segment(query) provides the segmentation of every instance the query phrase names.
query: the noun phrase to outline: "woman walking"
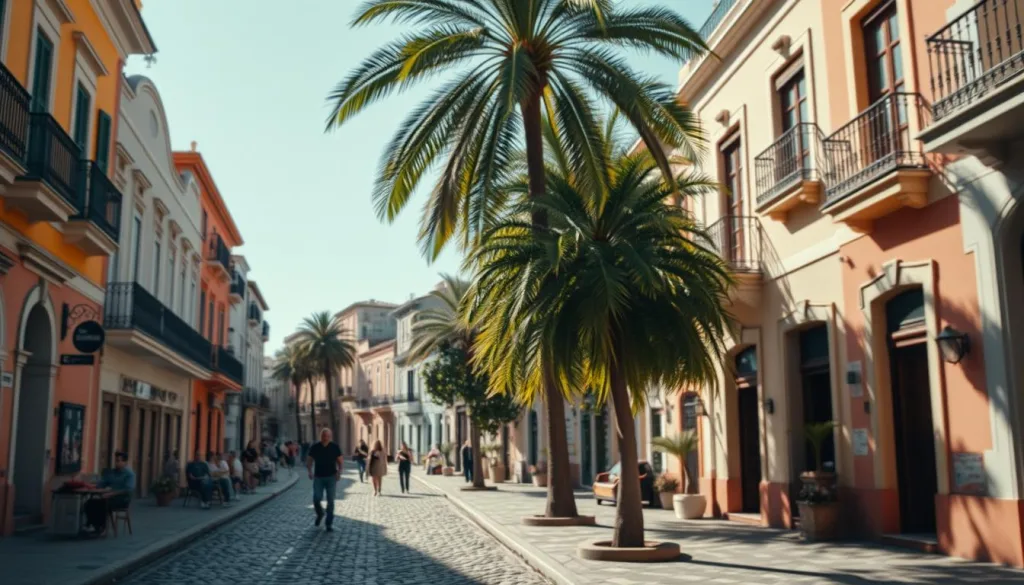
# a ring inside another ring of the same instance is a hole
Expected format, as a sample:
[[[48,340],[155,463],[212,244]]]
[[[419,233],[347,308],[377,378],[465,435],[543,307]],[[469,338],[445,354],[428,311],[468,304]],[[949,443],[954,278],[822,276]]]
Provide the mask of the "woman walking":
[[[461,452],[462,465],[465,480],[468,484],[473,481],[473,453],[470,440],[466,440]]]
[[[382,479],[387,473],[387,458],[382,444],[379,440],[374,443],[373,449],[369,455],[369,473],[374,491],[374,496],[380,496]]]
[[[412,453],[405,441],[401,442],[401,448],[398,453],[398,467],[401,492],[406,493],[410,491],[409,485],[411,469]]]
[[[359,474],[360,482],[364,482],[364,477],[366,473],[367,459],[369,453],[369,449],[365,441],[361,440],[359,445],[354,455],[354,459],[357,464]]]

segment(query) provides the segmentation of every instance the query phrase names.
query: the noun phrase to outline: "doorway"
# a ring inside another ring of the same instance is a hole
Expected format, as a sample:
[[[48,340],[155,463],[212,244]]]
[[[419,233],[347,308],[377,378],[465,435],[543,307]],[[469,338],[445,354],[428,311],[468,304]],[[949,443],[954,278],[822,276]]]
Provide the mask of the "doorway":
[[[691,433],[698,436],[698,423],[697,406],[699,402],[699,396],[694,393],[688,393],[683,400],[682,415],[682,429],[684,433]],[[699,468],[699,456],[698,451],[700,444],[698,441],[698,448],[689,453],[684,464],[686,472],[688,484],[683,486],[685,493],[697,493],[697,487]]]
[[[581,415],[580,423],[581,431],[581,483],[584,485],[591,485],[594,476],[592,440],[592,431],[591,424],[592,416],[590,412],[585,410]]]
[[[663,423],[662,425],[664,410],[659,408],[650,410],[650,436],[648,439],[648,446],[653,438],[663,436]],[[664,456],[662,452],[657,450],[652,450],[651,457],[651,461],[652,467],[656,474],[660,474],[664,472]]]
[[[934,433],[931,403],[924,311],[923,290],[916,288],[898,295],[889,301],[886,306],[891,378],[891,387],[896,474],[900,516],[900,532],[906,534],[934,534],[936,530],[935,498],[938,492]]]
[[[740,473],[742,497],[742,513],[760,513],[760,492],[761,470],[759,405],[757,387],[757,368],[756,347],[751,347],[737,354],[735,361],[739,434]]]
[[[30,354],[21,372],[18,395],[17,428],[14,474],[15,495],[14,516],[30,516],[37,520],[41,518],[45,477],[49,470],[49,459],[47,451],[47,436],[53,363],[53,334],[49,314],[41,304],[36,304],[29,313],[25,328],[23,349]]]

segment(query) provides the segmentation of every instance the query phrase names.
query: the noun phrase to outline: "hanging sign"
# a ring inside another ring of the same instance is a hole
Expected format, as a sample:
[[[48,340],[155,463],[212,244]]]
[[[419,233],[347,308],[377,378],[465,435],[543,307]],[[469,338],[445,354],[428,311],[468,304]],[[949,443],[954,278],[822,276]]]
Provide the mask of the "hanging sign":
[[[98,322],[90,320],[80,324],[74,329],[72,343],[77,350],[83,353],[89,354],[94,353],[99,350],[103,346],[105,339],[105,332],[102,326]]]
[[[85,365],[95,365],[95,355],[69,354],[62,354],[60,357],[60,364],[68,366]]]

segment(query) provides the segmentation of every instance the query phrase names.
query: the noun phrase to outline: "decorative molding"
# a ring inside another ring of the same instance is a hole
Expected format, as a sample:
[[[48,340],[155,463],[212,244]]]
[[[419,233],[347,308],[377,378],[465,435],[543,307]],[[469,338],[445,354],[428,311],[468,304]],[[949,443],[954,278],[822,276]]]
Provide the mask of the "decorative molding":
[[[66,24],[72,24],[76,22],[75,18],[73,13],[67,5],[64,0],[44,0],[45,4],[49,7],[53,14],[58,20],[61,25]]]
[[[63,285],[75,277],[76,273],[64,263],[35,244],[26,241],[18,243],[18,250],[24,266],[29,270],[37,274],[48,282],[59,285]]]
[[[135,183],[137,188],[141,188],[142,191],[148,190],[152,186],[151,182],[141,170],[137,169],[133,169],[132,172],[133,179]]]
[[[153,201],[156,213],[156,219],[158,224],[162,224],[165,217],[169,214],[169,210],[165,203],[158,197],[154,197]]]
[[[124,145],[119,140],[115,146],[115,173],[114,180],[119,189],[123,192],[127,186],[128,174],[129,170],[134,163],[134,159]]]
[[[169,220],[169,226],[171,239],[176,241],[182,232],[180,224],[173,218]],[[184,241],[187,242],[187,240]]]
[[[0,276],[8,274],[9,270],[14,266],[15,261],[5,254],[0,251]]]
[[[722,110],[715,118],[716,121],[723,126],[728,126],[730,118],[730,112],[727,110]]]
[[[790,49],[792,41],[791,37],[787,35],[780,35],[776,41],[770,46],[773,50],[780,54],[784,59],[788,59],[790,55]]]
[[[108,71],[101,59],[89,41],[84,32],[76,30],[73,34],[77,52],[81,55],[92,69],[94,74],[98,77],[108,75]]]

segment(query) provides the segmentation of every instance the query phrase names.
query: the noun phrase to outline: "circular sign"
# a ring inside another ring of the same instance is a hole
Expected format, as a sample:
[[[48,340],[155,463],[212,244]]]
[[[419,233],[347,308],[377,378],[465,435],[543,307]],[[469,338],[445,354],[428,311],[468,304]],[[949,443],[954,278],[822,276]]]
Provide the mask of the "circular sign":
[[[96,352],[103,346],[105,339],[105,332],[102,326],[98,322],[89,320],[82,323],[77,326],[73,333],[72,339],[74,347],[79,351],[87,354]]]

